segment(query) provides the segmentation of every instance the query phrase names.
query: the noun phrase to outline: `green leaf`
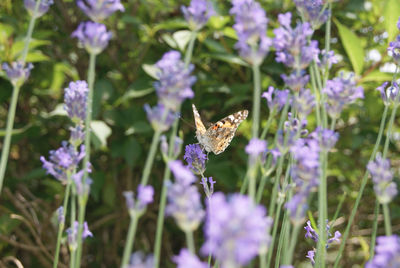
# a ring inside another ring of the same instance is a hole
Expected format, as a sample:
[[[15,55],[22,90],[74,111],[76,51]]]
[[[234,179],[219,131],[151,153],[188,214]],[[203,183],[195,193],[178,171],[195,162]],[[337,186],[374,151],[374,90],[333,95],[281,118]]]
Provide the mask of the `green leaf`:
[[[394,40],[397,33],[398,33],[397,24],[398,19],[400,14],[400,2],[397,0],[386,0],[385,7],[383,13],[385,28],[388,34],[388,40],[389,42]]]
[[[353,67],[355,73],[359,74],[363,71],[364,57],[364,49],[361,42],[360,38],[351,30],[336,20],[334,20],[337,27],[338,27],[340,39]]]
[[[191,31],[187,30],[182,30],[180,31],[174,32],[172,36],[178,46],[178,48],[182,51],[184,51],[186,46],[190,40],[191,36]]]
[[[171,48],[176,49],[178,48],[178,45],[173,37],[169,34],[162,34],[161,37]]]
[[[157,73],[159,72],[159,68],[158,68],[154,65],[147,64],[143,64],[142,67],[142,68],[146,73],[147,74],[153,78],[157,80],[158,80],[158,78]]]
[[[46,55],[44,54],[40,51],[33,51],[28,53],[26,59],[27,62],[35,62],[48,61],[51,59]]]
[[[209,18],[208,24],[209,26],[214,29],[222,29],[226,24],[230,22],[231,19],[230,16],[213,16]]]
[[[153,92],[154,90],[154,88],[148,88],[140,90],[132,89],[128,89],[124,95],[115,101],[115,103],[113,104],[115,107],[130,100],[130,99],[139,98],[147,95]]]
[[[124,156],[125,160],[130,167],[133,167],[135,163],[141,154],[142,150],[140,145],[134,137],[130,137],[124,144]]]
[[[229,63],[236,64],[244,66],[249,66],[246,62],[239,57],[235,55],[231,54],[216,54],[212,53],[214,54],[209,54],[210,57],[224,61]]]
[[[112,131],[111,129],[105,122],[101,121],[92,121],[91,124],[91,128],[93,132],[93,134],[97,137],[100,142],[100,147],[105,148],[107,145],[107,138],[111,135]]]
[[[380,82],[389,81],[393,78],[393,74],[380,72],[381,71],[372,71],[367,75],[361,78],[361,82]]]

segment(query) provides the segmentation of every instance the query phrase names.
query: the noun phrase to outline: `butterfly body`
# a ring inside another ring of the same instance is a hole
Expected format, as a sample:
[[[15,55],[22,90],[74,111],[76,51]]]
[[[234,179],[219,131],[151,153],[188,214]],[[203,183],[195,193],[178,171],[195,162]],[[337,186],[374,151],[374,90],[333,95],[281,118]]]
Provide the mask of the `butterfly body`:
[[[231,142],[240,123],[247,118],[248,114],[248,110],[243,110],[230,115],[220,120],[207,129],[205,127],[202,121],[199,113],[196,108],[194,104],[192,106],[193,110],[196,128],[196,136],[198,141],[204,149],[208,152],[212,152],[217,155],[223,152]]]

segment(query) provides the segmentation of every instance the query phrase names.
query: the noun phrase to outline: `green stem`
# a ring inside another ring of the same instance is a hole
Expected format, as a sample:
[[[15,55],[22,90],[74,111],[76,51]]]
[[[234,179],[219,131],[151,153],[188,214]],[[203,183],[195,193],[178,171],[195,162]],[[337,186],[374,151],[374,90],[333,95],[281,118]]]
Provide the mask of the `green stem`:
[[[378,224],[378,220],[380,204],[378,200],[376,198],[374,213],[374,219],[372,231],[370,247],[370,255],[369,259],[371,260],[374,257],[375,245],[377,233]]]
[[[266,125],[265,125],[261,135],[260,138],[260,139],[264,140],[266,136],[271,125],[275,115],[276,115],[276,111],[277,113],[275,106],[270,112],[268,117]]]
[[[35,5],[33,14],[32,15],[29,23],[28,30],[27,34],[25,39],[24,48],[22,52],[21,58],[22,64],[24,67],[29,48],[29,44],[31,40],[32,35],[36,19],[36,15],[40,5],[41,1],[42,0],[38,0]]]
[[[278,194],[279,184],[280,177],[282,172],[284,159],[284,155],[283,155],[279,157],[278,163],[277,170],[272,191],[271,198],[268,211],[270,217],[271,216],[272,217],[275,213],[275,209],[276,199]]]
[[[63,204],[63,217],[64,221],[60,222],[59,224],[57,238],[56,247],[53,264],[53,268],[58,268],[59,254],[61,243],[62,234],[64,229],[65,224],[65,216],[67,211],[69,198],[70,191],[72,182],[71,183],[70,178],[68,178],[67,182],[68,182],[65,190],[65,194]]]
[[[259,133],[260,111],[261,92],[261,88],[260,71],[259,65],[255,64],[252,65],[253,77],[254,88],[253,95],[253,111],[252,134],[252,138],[258,138]]]
[[[326,253],[326,246],[327,236],[325,231],[326,227],[327,215],[327,184],[326,180],[327,158],[327,153],[324,149],[319,156],[322,158],[320,162],[322,166],[320,181],[318,188],[318,204],[319,222],[318,220],[319,237],[317,245],[317,251],[316,262],[318,267],[325,267]]]
[[[191,34],[189,42],[188,47],[185,53],[185,58],[184,63],[186,68],[188,67],[192,57],[194,46],[197,36],[198,32],[196,31],[192,31]]]
[[[135,213],[135,215],[131,216],[131,219],[128,231],[127,238],[124,249],[123,256],[121,264],[121,268],[127,267],[129,260],[132,250],[134,242],[134,239],[137,228],[138,221],[140,216]]]
[[[270,267],[270,265],[272,257],[272,253],[274,249],[274,245],[278,227],[279,223],[280,215],[281,211],[281,207],[283,203],[284,202],[279,202],[277,208],[276,214],[273,220],[273,227],[272,236],[269,248],[268,247],[267,257],[266,266],[260,266],[263,267]],[[262,254],[261,257],[263,257],[267,254]]]
[[[83,226],[85,216],[86,202],[87,198],[79,196],[78,197],[78,208],[79,206],[78,221],[79,225],[78,226],[78,244],[77,251],[76,266],[74,267],[80,267],[81,258],[82,254],[82,246],[83,240],[82,242]]]
[[[383,153],[382,156],[384,158],[386,158],[387,153],[389,145],[390,139],[391,133],[392,135],[392,130],[394,123],[395,118],[397,110],[400,104],[396,103],[393,108],[389,122],[388,128],[387,131],[386,136]]]
[[[391,236],[392,234],[392,229],[391,224],[390,213],[389,208],[387,203],[383,204],[382,203],[383,209],[385,229],[385,235],[387,236]]]
[[[342,237],[342,239],[336,259],[334,264],[334,268],[337,268],[343,252],[347,239],[349,235],[350,229],[356,214],[362,195],[365,187],[367,183],[369,174],[368,170],[366,170],[362,179],[361,184],[360,190],[358,192],[355,203],[350,215],[345,231]],[[383,114],[381,120],[378,136],[371,155],[369,161],[371,161],[376,158],[375,157],[377,151],[382,137],[385,126],[386,117],[387,117],[388,106],[385,106]]]
[[[291,235],[290,243],[287,255],[287,258],[285,264],[288,265],[292,263],[293,255],[295,247],[296,243],[297,245],[297,240],[301,225],[299,224],[295,224],[294,227],[293,231]]]
[[[337,218],[344,202],[346,196],[346,192],[345,194],[344,192],[340,199],[333,218],[332,221],[332,226],[334,226]]]
[[[262,196],[265,186],[267,179],[271,173],[272,173],[273,169],[270,169],[272,162],[273,158],[272,155],[270,155],[267,160],[266,167],[267,171],[262,175],[259,186],[258,187],[256,197],[256,203],[259,204],[261,200]]]
[[[156,130],[153,136],[152,142],[150,148],[150,150],[145,163],[144,169],[140,183],[142,186],[147,185],[150,173],[154,160],[157,150],[160,138],[162,132],[160,130]],[[172,145],[171,145],[169,146],[174,146]]]
[[[186,240],[188,248],[191,253],[195,255],[195,247],[194,243],[193,232],[191,231],[185,231]]]
[[[71,206],[70,222],[71,230],[75,229],[74,228],[74,224],[76,219],[76,190],[75,186],[72,186]],[[74,244],[73,249],[72,251],[71,249],[70,266],[71,268],[75,267],[77,249]]]
[[[281,255],[284,242],[286,239],[286,231],[290,224],[287,211],[285,211],[284,217],[282,223],[281,234],[279,237],[276,256],[275,261],[275,268],[278,268],[280,263],[280,257]],[[268,256],[269,260],[268,264],[267,262],[267,267],[270,267],[270,263],[271,257]],[[272,256],[272,252],[268,254]]]

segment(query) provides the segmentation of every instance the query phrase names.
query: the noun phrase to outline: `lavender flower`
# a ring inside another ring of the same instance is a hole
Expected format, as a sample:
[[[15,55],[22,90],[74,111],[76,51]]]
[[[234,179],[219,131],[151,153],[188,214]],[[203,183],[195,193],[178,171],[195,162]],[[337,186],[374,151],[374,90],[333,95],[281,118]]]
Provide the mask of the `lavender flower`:
[[[220,192],[213,195],[207,206],[207,217],[205,229],[206,240],[201,249],[202,254],[207,255],[211,253],[223,268],[230,267],[237,267],[246,265],[257,255],[262,251],[266,251],[270,238],[268,234],[272,221],[266,214],[266,209],[260,205],[255,205],[249,197],[239,194],[235,194],[227,198]]]
[[[183,143],[183,140],[180,138],[176,136],[175,135],[174,144],[172,150],[172,158],[175,159],[177,158],[181,151],[181,147]],[[166,136],[164,135],[162,135],[160,139],[160,149],[162,153],[166,160],[169,152],[169,147]]]
[[[288,100],[289,98],[289,104],[290,102],[290,94],[289,90],[278,90],[271,86],[270,86],[266,92],[262,93],[262,97],[266,99],[269,110],[271,111],[275,109],[277,111],[281,110]],[[274,97],[271,96],[274,95]]]
[[[69,127],[71,128],[69,129],[71,133],[69,142],[75,147],[77,147],[82,144],[83,141],[85,136],[85,130],[83,124],[78,124],[73,127]]]
[[[23,85],[28,78],[30,74],[30,72],[33,67],[34,66],[30,63],[29,63],[24,66],[22,62],[16,61],[18,62],[12,62],[11,65],[4,63],[2,64],[2,68],[6,73],[8,78],[12,84],[13,86],[17,86],[19,87]]]
[[[250,140],[248,145],[245,147],[245,151],[249,156],[250,161],[251,163],[255,163],[257,161],[258,157],[261,157],[262,162],[263,161],[268,150],[267,147],[267,141],[258,139],[256,138],[254,138]]]
[[[188,7],[182,6],[181,7],[182,12],[184,15],[185,19],[189,24],[190,29],[194,30],[192,31],[197,31],[201,29],[207,22],[209,18],[215,14],[215,12],[212,6],[212,3],[206,0],[192,0],[189,6]]]
[[[64,224],[65,222],[64,208],[65,207],[61,206],[57,209],[58,220],[59,224]]]
[[[393,57],[393,59],[398,66],[400,63],[400,35],[398,35],[395,41],[389,43],[388,52],[389,56]],[[400,31],[400,17],[397,23],[398,30],[399,29]]]
[[[130,262],[126,268],[153,268],[154,266],[154,256],[151,254],[150,254],[146,256],[140,251],[134,252],[131,256]]]
[[[400,267],[400,239],[398,235],[392,235],[390,236],[381,236],[377,238],[377,245],[375,249],[376,254],[371,261],[366,264],[365,268],[391,268]]]
[[[49,9],[50,5],[54,4],[53,3],[53,0],[41,0],[37,11],[35,14],[35,10],[36,2],[39,0],[24,0],[24,5],[30,15],[31,16],[35,16],[35,18],[38,18],[45,14]]]
[[[133,191],[124,191],[123,194],[126,200],[126,205],[128,209],[129,211],[130,209],[130,211],[135,209],[135,204],[134,195]]]
[[[93,182],[92,179],[88,178],[87,177],[84,181],[83,179],[84,171],[82,170],[72,175],[72,178],[75,184],[77,195],[81,197],[86,197],[86,199],[88,195],[90,190],[90,186],[92,183]],[[89,168],[88,172],[91,172],[91,169]]]
[[[329,129],[323,129],[319,127],[318,126],[314,132],[310,134],[311,137],[316,140],[320,140],[320,148],[324,150],[328,151],[333,148],[338,140],[339,136],[339,134]]]
[[[381,86],[377,87],[377,89],[381,94],[382,99],[385,105],[387,106],[395,102],[399,92],[399,87],[397,83],[396,82],[392,82],[394,83],[388,87],[389,83],[390,82],[384,82]]]
[[[87,22],[82,22],[78,27],[70,36],[78,38],[79,42],[90,54],[99,54],[107,47],[108,43],[112,36],[111,32],[107,32],[106,26],[102,24],[94,22],[89,21]]]
[[[174,121],[176,117],[176,115],[162,104],[158,103],[157,105],[152,108],[147,104],[144,106],[145,112],[146,110],[147,117],[155,131],[159,131],[163,132],[168,130],[170,128]]]
[[[350,74],[346,79],[342,72],[339,77],[337,77],[332,80],[328,80],[325,87],[324,92],[327,96],[327,100],[326,107],[328,114],[334,119],[338,118],[342,110],[345,105],[353,102],[359,98],[364,98],[363,87],[357,87],[354,78],[354,74]]]
[[[209,177],[208,179],[204,177],[202,177],[200,184],[203,185],[204,190],[207,197],[208,198],[210,198],[214,192],[214,184],[217,182],[215,181],[214,181],[212,177]],[[210,186],[208,184],[209,182]]]
[[[305,21],[309,22],[312,25],[313,29],[317,29],[323,24],[326,22],[330,14],[329,10],[325,9],[326,10],[323,10],[323,6],[324,4],[322,0],[294,0],[295,3],[298,10],[303,17],[304,17]]]
[[[315,254],[315,249],[308,251],[306,257],[307,258],[309,258],[311,262],[311,263],[314,267],[315,263],[315,258],[314,260]]]
[[[207,156],[203,151],[200,145],[198,144],[190,144],[185,147],[185,153],[184,158],[188,164],[188,167],[196,174],[201,174],[205,172],[206,166]]]
[[[393,174],[390,169],[390,159],[383,159],[381,155],[377,154],[375,161],[370,161],[367,166],[368,171],[371,173],[374,186],[374,190],[376,194],[377,198],[380,203],[385,204],[389,203],[398,193],[396,183],[393,182]]]
[[[289,76],[288,76],[284,74],[281,75],[281,77],[284,81],[287,86],[295,92],[302,91],[300,90],[304,89],[309,80],[309,75],[306,75],[304,71],[303,70],[299,72],[297,71],[292,72]]]
[[[125,11],[124,7],[120,2],[120,0],[77,0],[77,4],[82,11],[94,21],[96,22],[100,22],[108,17],[113,13],[118,10],[123,11],[121,12]]]
[[[78,81],[74,82],[70,82],[68,87],[64,89],[64,100],[65,104],[64,108],[73,122],[77,124],[82,123],[85,121],[87,110],[86,112],[88,94],[89,90],[86,81]]]
[[[166,213],[168,215],[173,216],[179,227],[185,232],[192,231],[197,229],[204,216],[204,211],[203,211],[200,199],[200,195],[195,185],[193,185],[195,178],[191,171],[178,160],[174,161],[171,161],[169,165],[175,177],[175,183],[168,185]]]
[[[74,221],[73,225],[69,228],[66,230],[67,234],[70,251],[72,251],[76,250],[77,246],[78,231],[79,225],[78,221]],[[93,237],[93,235],[88,228],[87,222],[85,221],[83,225],[82,238],[82,239],[86,239],[88,237]]]
[[[197,256],[192,254],[189,250],[185,249],[182,249],[179,254],[178,256],[174,256],[173,261],[177,264],[177,268],[189,268],[187,267],[194,268],[206,268],[209,266],[205,263],[201,262]]]
[[[79,163],[84,157],[85,153],[84,144],[80,148],[80,153],[71,145],[67,145],[69,144],[65,141],[62,142],[62,147],[56,150],[52,150],[49,152],[50,156],[48,161],[41,155],[40,159],[43,164],[43,168],[46,169],[47,173],[52,175],[58,180],[66,184],[68,174],[72,175],[71,173],[76,169]]]
[[[233,0],[232,2],[233,6],[230,11],[230,14],[235,15],[235,25],[233,26],[238,36],[238,41],[234,47],[239,50],[240,56],[251,64],[260,65],[268,52],[271,45],[272,44],[271,39],[266,36],[267,26],[268,20],[265,12],[262,8],[259,3],[253,0]]]
[[[131,191],[124,191],[123,194],[125,196],[127,208],[133,216],[135,212],[139,212],[139,213],[143,212],[147,205],[153,202],[154,190],[153,186],[147,185],[148,186],[139,185],[137,190],[138,194],[137,201],[134,200],[134,193]]]
[[[155,64],[160,70],[158,74],[159,81],[154,83],[159,100],[165,107],[173,111],[177,110],[185,99],[194,97],[194,93],[191,88],[191,87],[197,79],[195,77],[190,75],[194,68],[194,66],[190,65],[186,68],[184,63],[181,59],[181,54],[177,51],[171,51],[164,54],[162,58]]]
[[[276,49],[276,61],[284,63],[287,66],[295,70],[301,70],[306,68],[310,63],[319,53],[318,42],[313,40],[309,44],[308,39],[313,33],[309,23],[298,23],[294,29],[290,26],[291,22],[291,13],[278,14],[278,20],[281,26],[274,30],[275,36],[274,40],[274,45]]]
[[[295,96],[293,105],[294,109],[297,111],[299,119],[301,120],[305,119],[312,110],[315,105],[315,97],[308,88],[307,90],[301,90],[297,96]]]
[[[338,59],[335,54],[334,51],[330,51],[326,52],[324,48],[320,53],[320,58],[318,57],[315,59],[318,66],[320,68],[324,71],[325,65],[329,69],[331,68],[333,64],[335,64],[339,62]]]

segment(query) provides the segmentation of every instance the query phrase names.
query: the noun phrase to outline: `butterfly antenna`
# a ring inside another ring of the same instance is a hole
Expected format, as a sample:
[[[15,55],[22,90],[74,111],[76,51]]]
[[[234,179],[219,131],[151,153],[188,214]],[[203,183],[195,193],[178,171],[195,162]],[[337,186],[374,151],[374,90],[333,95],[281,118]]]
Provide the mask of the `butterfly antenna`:
[[[182,118],[181,114],[180,113],[179,118],[182,122],[188,126],[193,129],[195,129],[195,125],[194,127],[193,123],[191,123]]]

